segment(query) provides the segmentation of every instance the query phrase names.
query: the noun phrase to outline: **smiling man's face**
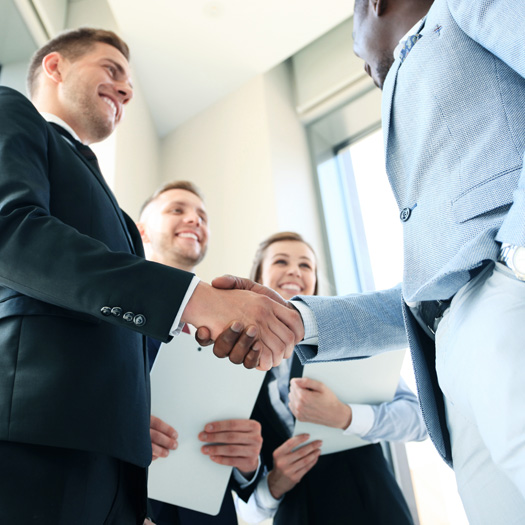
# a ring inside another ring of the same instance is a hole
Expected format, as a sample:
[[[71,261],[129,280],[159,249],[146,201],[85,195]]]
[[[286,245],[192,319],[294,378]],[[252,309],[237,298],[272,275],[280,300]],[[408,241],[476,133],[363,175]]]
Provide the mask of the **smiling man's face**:
[[[118,49],[108,44],[102,43],[95,43],[86,53],[71,61],[57,53],[59,62],[58,68],[60,80],[57,84],[59,105],[58,115],[74,129],[83,142],[87,144],[100,141],[108,137],[113,131],[124,115],[124,107],[131,99],[133,95],[130,68],[127,60]]]
[[[141,232],[147,258],[153,261],[189,271],[202,260],[206,252],[209,234],[208,221],[204,204],[200,198],[190,191],[182,189],[171,189],[162,193],[145,208],[138,226]]]

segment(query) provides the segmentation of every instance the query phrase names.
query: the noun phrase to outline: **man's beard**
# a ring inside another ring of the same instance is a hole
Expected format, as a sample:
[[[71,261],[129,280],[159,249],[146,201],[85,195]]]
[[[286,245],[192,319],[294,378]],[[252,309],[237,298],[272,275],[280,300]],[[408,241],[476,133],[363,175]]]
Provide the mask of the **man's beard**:
[[[76,89],[75,84],[68,84],[64,89],[64,95],[74,104],[76,109],[75,114],[76,119],[80,121],[83,131],[89,136],[90,142],[98,142],[104,140],[113,132],[115,124],[108,116],[97,110],[93,101],[84,91]]]
[[[384,54],[378,62],[376,69],[376,74],[380,83],[380,89],[383,90],[383,85],[388,73],[394,62],[392,54]]]
[[[177,253],[176,257],[180,265],[186,267],[193,267],[199,264],[203,259],[206,253],[206,248],[203,248],[199,254],[189,254]]]

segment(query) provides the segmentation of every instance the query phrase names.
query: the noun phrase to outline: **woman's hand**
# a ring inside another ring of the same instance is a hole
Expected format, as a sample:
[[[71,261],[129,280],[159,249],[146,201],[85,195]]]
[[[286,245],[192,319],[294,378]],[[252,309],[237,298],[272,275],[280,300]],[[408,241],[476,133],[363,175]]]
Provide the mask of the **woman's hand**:
[[[352,411],[350,406],[340,401],[331,389],[321,382],[308,378],[304,377],[291,379],[289,399],[289,407],[296,418],[300,421],[314,423],[336,428],[346,429],[351,424],[352,418]]]
[[[258,421],[247,419],[233,419],[208,423],[203,431],[198,436],[198,440],[209,443],[201,448],[202,453],[208,455],[211,460],[219,464],[236,467],[245,478],[250,478],[255,472],[259,463],[259,456],[262,445],[261,426]]]
[[[273,452],[273,459],[274,465],[267,478],[269,489],[272,495],[275,499],[279,499],[287,492],[293,488],[316,463],[320,455],[321,441],[315,441],[295,450],[294,449],[307,441],[311,437],[307,434],[302,434],[297,436],[290,438]]]

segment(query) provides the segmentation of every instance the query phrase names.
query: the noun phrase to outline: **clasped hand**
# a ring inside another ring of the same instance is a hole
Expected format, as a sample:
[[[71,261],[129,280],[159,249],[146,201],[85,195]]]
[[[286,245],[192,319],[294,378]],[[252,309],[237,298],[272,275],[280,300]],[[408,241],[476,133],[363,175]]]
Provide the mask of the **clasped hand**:
[[[300,421],[318,424],[336,428],[346,429],[352,423],[352,411],[350,406],[342,402],[328,386],[321,382],[307,377],[293,378],[290,383],[289,404],[290,409],[296,418]]]
[[[207,423],[201,433],[197,436],[199,440],[206,444],[202,446],[201,452],[209,456],[212,461],[219,464],[236,467],[244,477],[249,478],[257,469],[259,456],[262,445],[261,426],[257,421],[245,419],[233,419]],[[178,434],[175,429],[156,416],[151,416],[150,425],[150,433],[152,444],[152,459],[155,460],[160,457],[167,457],[171,450],[175,450],[178,446]]]
[[[198,327],[196,338],[199,343],[204,346],[214,343],[214,354],[220,358],[228,357],[235,364],[243,364],[247,368],[257,368],[267,370],[279,364],[283,358],[291,357],[294,346],[304,338],[304,328],[300,314],[291,304],[274,291],[250,280],[231,276],[223,276],[213,280],[212,286],[203,283],[199,283],[183,314],[182,320]]]

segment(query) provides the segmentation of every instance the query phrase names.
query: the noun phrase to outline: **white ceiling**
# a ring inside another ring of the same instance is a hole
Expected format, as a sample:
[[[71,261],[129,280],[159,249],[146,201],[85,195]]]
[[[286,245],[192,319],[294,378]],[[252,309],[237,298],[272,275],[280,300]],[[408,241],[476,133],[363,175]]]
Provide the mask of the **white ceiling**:
[[[353,0],[91,0],[38,0],[38,5],[49,9],[49,14],[66,13],[68,3],[81,13],[78,24],[112,28],[115,21],[119,32],[131,47],[132,65],[136,82],[140,84],[159,134],[164,136],[182,123],[238,88],[255,76],[271,69],[352,15]],[[35,42],[14,4],[15,0],[0,0],[0,64],[29,59],[36,47]],[[35,0],[22,0],[30,6]],[[60,26],[58,18],[55,25]]]
[[[132,64],[160,135],[164,136],[178,125],[238,88],[254,76],[269,70],[350,16],[353,11],[353,2],[348,0],[133,0],[107,0],[122,35],[132,49]]]

